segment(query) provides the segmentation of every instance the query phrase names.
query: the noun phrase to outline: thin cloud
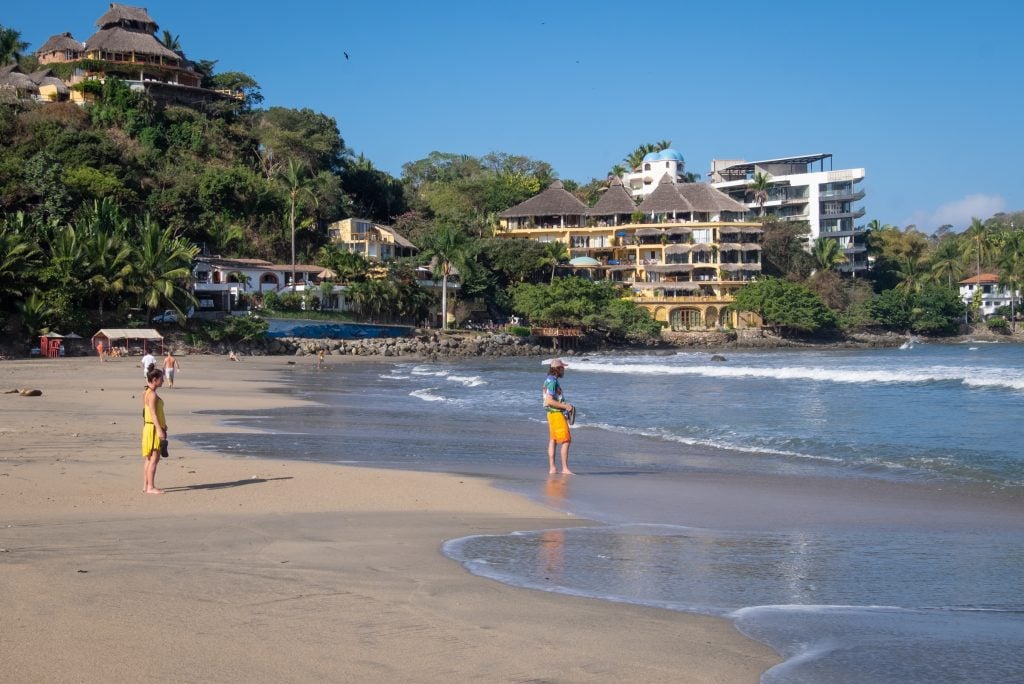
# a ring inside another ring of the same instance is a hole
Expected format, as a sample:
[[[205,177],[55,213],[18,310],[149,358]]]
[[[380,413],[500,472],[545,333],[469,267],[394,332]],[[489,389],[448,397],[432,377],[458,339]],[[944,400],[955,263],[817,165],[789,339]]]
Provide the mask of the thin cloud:
[[[973,217],[984,220],[1005,209],[1007,201],[1000,195],[972,194],[957,200],[943,204],[933,211],[929,212],[922,210],[916,212],[907,219],[905,225],[915,224],[919,230],[929,233],[944,225],[952,225],[955,230],[962,230],[969,226]]]

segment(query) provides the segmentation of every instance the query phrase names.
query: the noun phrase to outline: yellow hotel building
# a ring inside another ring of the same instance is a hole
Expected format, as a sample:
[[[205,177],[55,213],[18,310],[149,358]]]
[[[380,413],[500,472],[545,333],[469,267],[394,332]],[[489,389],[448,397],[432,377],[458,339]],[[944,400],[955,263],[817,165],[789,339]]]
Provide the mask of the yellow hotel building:
[[[705,183],[676,183],[667,173],[638,206],[617,177],[594,207],[588,207],[556,181],[538,195],[499,214],[499,237],[532,239],[544,242],[563,242],[568,248],[571,267],[588,270],[594,279],[621,282],[630,289],[632,299],[650,311],[654,318],[675,331],[757,327],[762,323],[755,314],[731,312],[728,307],[738,289],[761,275],[761,224],[746,220],[748,208]]]

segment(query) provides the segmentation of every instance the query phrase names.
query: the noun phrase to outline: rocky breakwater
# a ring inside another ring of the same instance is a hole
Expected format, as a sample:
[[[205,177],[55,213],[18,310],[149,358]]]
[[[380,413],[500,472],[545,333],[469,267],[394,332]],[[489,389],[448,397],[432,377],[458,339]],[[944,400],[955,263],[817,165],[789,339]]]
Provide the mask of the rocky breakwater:
[[[317,355],[322,348],[326,355],[409,357],[429,359],[476,357],[529,356],[544,354],[546,350],[524,338],[505,333],[444,333],[437,331],[423,331],[409,337],[393,338],[371,338],[355,340],[294,338],[288,337],[267,340],[264,351],[269,354],[302,356]]]

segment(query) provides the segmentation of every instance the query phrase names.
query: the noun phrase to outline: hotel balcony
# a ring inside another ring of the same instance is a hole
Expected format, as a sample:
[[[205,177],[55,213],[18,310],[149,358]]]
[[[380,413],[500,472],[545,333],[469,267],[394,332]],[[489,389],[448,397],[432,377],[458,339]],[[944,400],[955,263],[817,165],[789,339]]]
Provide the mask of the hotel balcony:
[[[818,195],[820,200],[845,201],[858,201],[864,198],[866,194],[864,190],[856,190],[852,188],[847,190],[837,190],[822,192]]]

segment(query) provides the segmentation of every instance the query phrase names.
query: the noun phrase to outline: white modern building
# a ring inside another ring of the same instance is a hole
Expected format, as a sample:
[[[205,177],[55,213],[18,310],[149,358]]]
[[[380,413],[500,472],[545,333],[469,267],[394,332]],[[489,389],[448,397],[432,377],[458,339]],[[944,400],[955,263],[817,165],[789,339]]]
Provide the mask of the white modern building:
[[[810,242],[816,241],[820,237],[827,237],[837,241],[848,261],[839,267],[841,271],[855,275],[868,269],[866,229],[856,222],[865,215],[865,209],[856,205],[866,194],[858,185],[866,177],[864,168],[833,170],[831,154],[814,154],[757,161],[712,159],[708,180],[715,187],[748,207],[755,215],[770,214],[784,220],[808,222],[810,229]],[[763,206],[754,195],[751,185],[755,174],[765,174],[771,182]]]

